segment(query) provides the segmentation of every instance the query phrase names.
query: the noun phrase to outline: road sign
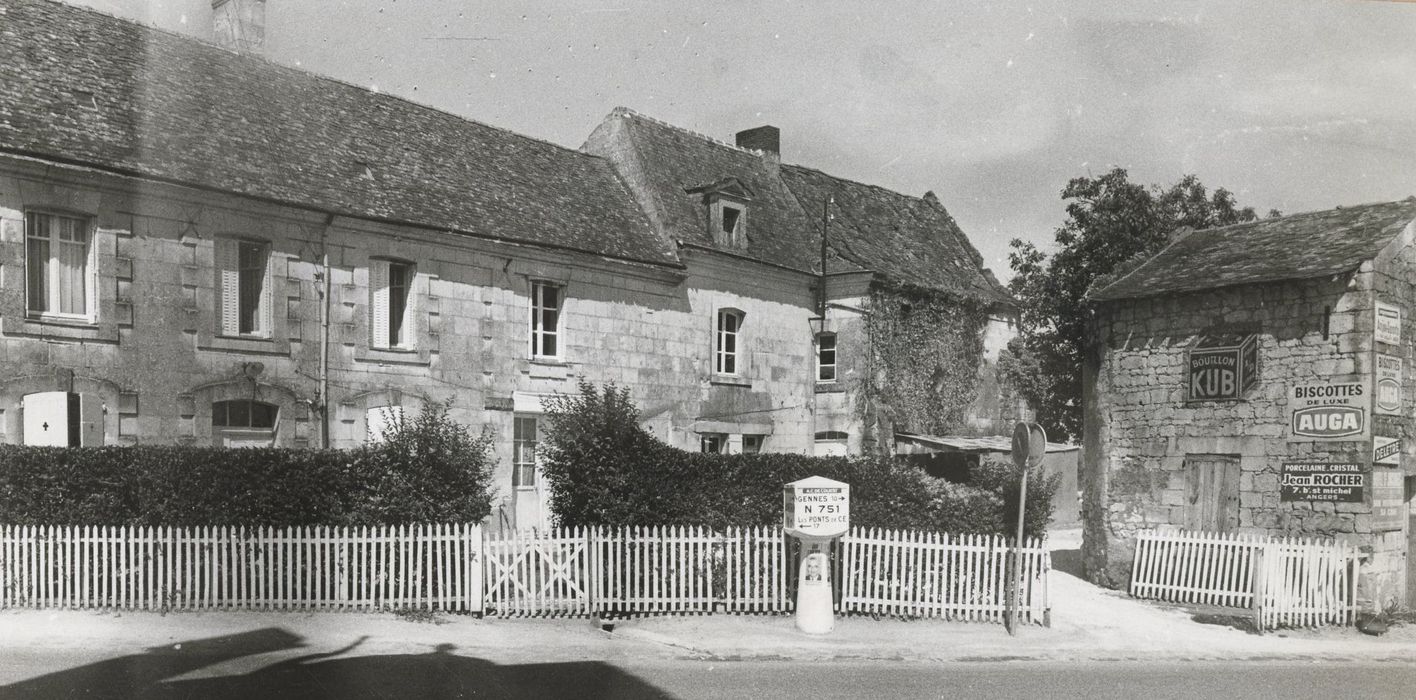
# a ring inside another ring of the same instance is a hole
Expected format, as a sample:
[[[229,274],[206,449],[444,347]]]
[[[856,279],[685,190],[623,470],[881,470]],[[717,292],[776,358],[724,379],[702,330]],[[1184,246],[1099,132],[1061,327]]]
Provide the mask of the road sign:
[[[814,476],[784,485],[784,528],[791,536],[829,538],[844,535],[849,528],[849,484]]]

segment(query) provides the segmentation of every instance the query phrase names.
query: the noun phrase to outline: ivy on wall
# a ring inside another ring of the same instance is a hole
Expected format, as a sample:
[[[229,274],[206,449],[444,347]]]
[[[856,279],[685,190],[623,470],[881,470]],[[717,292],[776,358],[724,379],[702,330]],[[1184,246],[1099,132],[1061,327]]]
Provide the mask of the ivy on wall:
[[[959,432],[965,427],[966,411],[975,398],[988,314],[984,303],[934,290],[888,283],[875,284],[866,303],[866,331],[869,349],[862,385],[862,401],[856,403],[866,426],[866,442],[882,453],[893,449],[893,434],[898,431],[940,435]]]

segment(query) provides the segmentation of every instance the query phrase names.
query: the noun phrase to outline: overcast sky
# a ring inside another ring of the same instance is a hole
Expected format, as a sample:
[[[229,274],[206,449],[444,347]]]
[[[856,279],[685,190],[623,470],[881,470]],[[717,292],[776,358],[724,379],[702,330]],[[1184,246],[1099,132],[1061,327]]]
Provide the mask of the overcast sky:
[[[400,96],[519,133],[576,148],[612,107],[623,106],[729,142],[738,130],[769,123],[782,128],[783,159],[915,195],[934,190],[1001,278],[1007,279],[1008,240],[1018,236],[1047,246],[1064,213],[1059,193],[1069,178],[1123,166],[1141,183],[1172,183],[1188,172],[1236,192],[1241,204],[1288,213],[1416,195],[1416,4],[1388,2],[1080,2],[980,3],[944,2],[534,2],[430,0],[268,0],[266,55],[272,60]],[[211,32],[210,0],[71,0],[120,16],[207,38]]]

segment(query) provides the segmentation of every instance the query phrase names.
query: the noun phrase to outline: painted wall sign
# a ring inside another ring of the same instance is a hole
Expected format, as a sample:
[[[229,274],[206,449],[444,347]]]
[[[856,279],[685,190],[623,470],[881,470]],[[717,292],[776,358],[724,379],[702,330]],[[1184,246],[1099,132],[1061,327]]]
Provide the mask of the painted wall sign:
[[[1345,380],[1294,385],[1290,388],[1289,405],[1291,413],[1290,440],[1331,440],[1360,439],[1369,436],[1367,409],[1369,402],[1367,384],[1363,381]]]
[[[1374,436],[1373,463],[1377,465],[1383,465],[1400,466],[1401,443],[1399,439],[1378,436]]]
[[[1407,517],[1404,496],[1403,472],[1397,469],[1383,468],[1374,468],[1372,475],[1372,527],[1374,531],[1388,531],[1401,530]]]
[[[1206,337],[1187,353],[1187,401],[1236,400],[1258,383],[1258,368],[1257,335],[1235,336]]]
[[[1398,306],[1377,301],[1375,305],[1375,324],[1374,339],[1378,342],[1386,343],[1392,345],[1399,345],[1401,341],[1401,325],[1402,309]]]
[[[1403,358],[1377,353],[1375,357],[1376,379],[1375,395],[1374,399],[1375,413],[1391,415],[1397,415],[1401,414],[1403,379]]]
[[[1300,462],[1283,464],[1280,486],[1281,492],[1280,498],[1282,502],[1311,501],[1352,502],[1359,503],[1363,501],[1363,490],[1366,484],[1366,475],[1358,463],[1328,463]]]

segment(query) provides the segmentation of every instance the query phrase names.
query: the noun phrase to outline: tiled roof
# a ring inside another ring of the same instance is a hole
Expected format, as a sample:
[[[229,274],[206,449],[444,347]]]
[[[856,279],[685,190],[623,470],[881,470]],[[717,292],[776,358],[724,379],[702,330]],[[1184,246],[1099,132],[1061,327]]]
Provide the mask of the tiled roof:
[[[803,271],[814,271],[819,265],[819,230],[764,157],[620,108],[611,113],[586,143],[587,150],[614,159],[650,217],[667,239],[704,247],[714,247],[702,195],[685,191],[733,178],[753,194],[747,217],[746,250],[729,249],[752,258]]]
[[[714,247],[701,197],[684,191],[732,178],[751,191],[747,249],[729,251],[798,270],[816,272],[820,267],[821,202],[833,196],[827,272],[871,270],[899,282],[968,294],[991,303],[1013,304],[1012,298],[982,265],[982,258],[934,197],[919,198],[838,178],[808,168],[779,164],[777,160],[620,108],[611,113],[585,144],[586,149],[614,160],[658,228],[668,238],[703,247]]]
[[[879,187],[846,180],[813,169],[785,164],[780,171],[789,188],[804,205],[832,200],[828,245],[846,260],[881,273],[894,280],[957,293],[991,303],[1011,305],[1017,303],[983,265],[983,259],[956,223],[931,192],[922,198],[909,196]]]
[[[467,234],[573,249],[600,255],[660,264],[679,265],[675,250],[658,237],[606,160],[492,127],[400,99],[222,49],[192,39],[47,0],[0,0],[0,150],[78,162],[113,170],[369,218],[408,223]]]
[[[1402,201],[1354,206],[1294,215],[1193,232],[1178,239],[1135,270],[1088,296],[1099,301],[1203,290],[1242,284],[1313,278],[1353,271],[1380,251],[1416,217],[1416,198]]]

